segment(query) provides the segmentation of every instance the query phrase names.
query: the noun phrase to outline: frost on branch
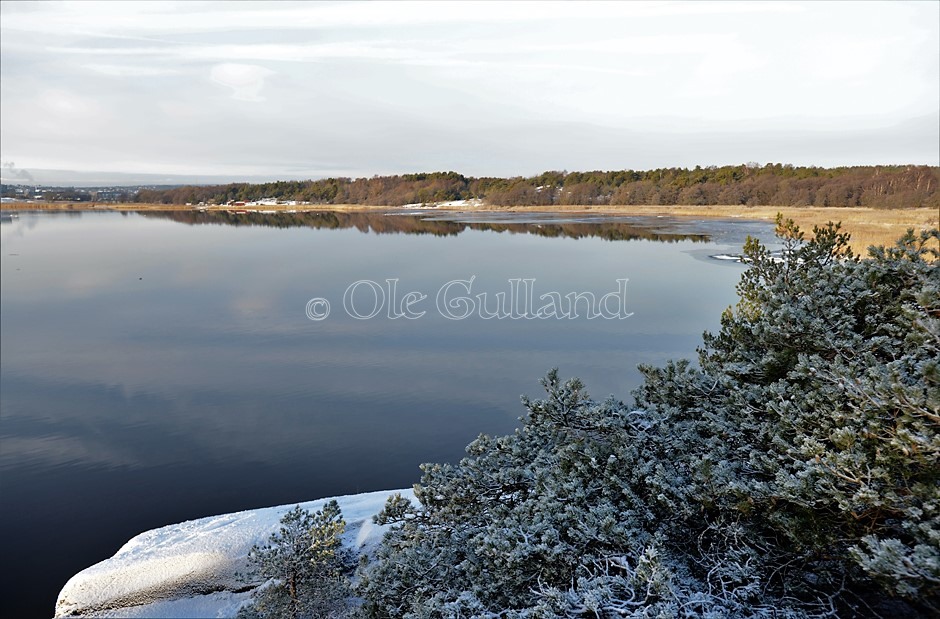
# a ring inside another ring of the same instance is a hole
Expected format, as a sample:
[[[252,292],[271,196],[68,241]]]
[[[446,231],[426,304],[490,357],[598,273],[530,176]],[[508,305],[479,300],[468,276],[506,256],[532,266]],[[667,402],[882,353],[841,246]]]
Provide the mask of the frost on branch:
[[[324,619],[346,617],[352,610],[349,599],[351,592],[348,580],[344,574],[351,567],[349,551],[343,548],[340,537],[346,527],[338,503],[334,500],[325,504],[322,509],[312,514],[297,506],[284,515],[281,521],[281,529],[273,534],[266,545],[254,547],[249,555],[249,569],[252,576],[264,582],[254,593],[251,603],[240,610],[238,619]]]
[[[374,617],[701,617],[934,616],[940,612],[940,282],[937,231],[903,237],[895,248],[874,248],[867,259],[852,255],[837,225],[817,229],[808,243],[793,223],[779,221],[785,259],[775,259],[755,240],[744,247],[749,267],[739,285],[740,303],[723,314],[719,333],[705,335],[697,366],[682,360],[659,368],[643,367],[644,381],[630,406],[613,399],[594,401],[579,380],[562,381],[554,370],[543,380],[545,399],[522,401],[528,412],[514,435],[477,438],[460,464],[427,464],[416,492],[418,507],[392,500],[379,520],[393,525],[375,559],[360,572],[364,610]]]

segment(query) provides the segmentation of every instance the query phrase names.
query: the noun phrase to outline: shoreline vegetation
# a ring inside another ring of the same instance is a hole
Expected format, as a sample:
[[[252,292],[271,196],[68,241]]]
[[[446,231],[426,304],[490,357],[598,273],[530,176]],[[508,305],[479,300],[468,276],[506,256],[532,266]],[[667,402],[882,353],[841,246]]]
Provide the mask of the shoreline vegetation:
[[[66,210],[225,210],[269,214],[312,211],[353,212],[369,211],[444,212],[587,213],[603,215],[735,218],[774,221],[779,214],[807,230],[840,221],[843,230],[851,234],[853,251],[865,255],[870,245],[890,245],[910,228],[917,232],[937,227],[940,208],[940,167],[924,165],[885,165],[828,168],[752,162],[740,165],[605,171],[547,171],[531,177],[474,177],[448,171],[353,178],[341,177],[324,179],[163,187],[111,188],[103,192],[71,189],[38,195],[21,186],[3,185],[4,199],[34,197],[26,208]]]
[[[791,219],[804,230],[831,222],[841,222],[842,230],[851,234],[851,245],[854,252],[864,255],[870,245],[890,246],[911,227],[915,233],[937,227],[940,222],[940,210],[933,207],[903,208],[780,206],[710,205],[549,205],[504,206],[485,204],[477,206],[456,205],[394,206],[352,204],[320,204],[298,205],[274,204],[260,207],[266,214],[316,212],[364,213],[373,212],[404,212],[418,214],[441,212],[454,213],[481,212],[504,213],[542,213],[693,218],[740,219],[773,222],[779,213],[786,219]],[[198,211],[219,212],[247,208],[218,205],[195,207],[172,204],[62,202],[10,202],[3,205],[3,211]]]

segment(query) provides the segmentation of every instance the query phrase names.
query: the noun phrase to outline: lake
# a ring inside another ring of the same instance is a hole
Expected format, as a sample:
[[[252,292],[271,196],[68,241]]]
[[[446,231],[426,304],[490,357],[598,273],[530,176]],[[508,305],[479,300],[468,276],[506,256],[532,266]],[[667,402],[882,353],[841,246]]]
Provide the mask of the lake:
[[[0,467],[3,616],[51,616],[58,591],[72,574],[113,554],[128,538],[150,528],[213,514],[329,496],[409,486],[420,478],[420,462],[457,460],[478,433],[511,433],[523,412],[520,394],[541,395],[538,379],[556,365],[564,377],[580,376],[596,399],[627,398],[640,381],[637,364],[661,364],[670,358],[693,357],[703,331],[717,329],[721,311],[735,302],[735,286],[744,266],[709,256],[739,249],[748,234],[772,241],[772,225],[759,222],[548,214],[340,213],[255,214],[187,213],[25,213],[3,217],[0,376]]]

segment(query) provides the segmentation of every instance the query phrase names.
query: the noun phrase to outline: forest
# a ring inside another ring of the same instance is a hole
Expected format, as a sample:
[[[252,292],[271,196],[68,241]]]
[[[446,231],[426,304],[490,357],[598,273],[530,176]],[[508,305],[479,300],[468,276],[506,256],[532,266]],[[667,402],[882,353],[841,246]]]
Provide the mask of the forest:
[[[186,186],[164,189],[141,189],[135,198],[138,203],[165,204],[224,204],[230,201],[249,201],[270,198],[320,204],[362,204],[385,206],[478,199],[495,206],[608,205],[675,205],[799,206],[899,208],[940,206],[940,168],[929,166],[864,166],[829,168],[750,163],[736,166],[681,168],[664,168],[642,171],[631,170],[578,172],[550,171],[528,178],[467,177],[454,171],[356,178],[333,178],[299,181],[281,181],[257,184],[239,183],[209,186]]]

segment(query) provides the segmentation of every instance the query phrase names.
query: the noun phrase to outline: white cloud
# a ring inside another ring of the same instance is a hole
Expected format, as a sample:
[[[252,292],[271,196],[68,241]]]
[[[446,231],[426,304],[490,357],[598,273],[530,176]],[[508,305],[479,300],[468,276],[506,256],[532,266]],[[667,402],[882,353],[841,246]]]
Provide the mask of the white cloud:
[[[611,19],[622,20],[665,17],[794,13],[802,10],[801,4],[789,2],[577,2],[544,2],[537,5],[529,1],[489,2],[452,1],[435,3],[413,2],[343,2],[337,3],[271,2],[66,2],[28,12],[5,11],[4,28],[14,31],[111,36],[141,36],[166,33],[221,32],[236,30],[317,30],[341,28],[405,27],[419,25],[516,23],[591,21]]]
[[[231,63],[223,63],[212,67],[210,75],[211,80],[232,90],[232,98],[244,101],[264,101],[261,93],[266,77],[274,74],[274,72],[262,66]]]
[[[833,148],[818,150],[829,161],[858,162],[863,155],[845,138],[935,114],[940,105],[940,2],[655,2],[359,3],[135,2],[0,4],[3,89],[0,140],[3,157],[31,167],[128,168],[201,173],[252,170],[295,176],[327,170],[359,171],[364,174],[445,167],[511,175],[563,160],[567,168],[596,167],[640,167],[663,163],[650,144],[673,143],[679,133],[711,132],[715,139],[695,156],[703,164],[755,159],[739,141],[720,139],[721,131],[768,135],[780,129],[826,141],[829,129],[841,132]],[[643,146],[579,150],[584,163],[571,156],[579,130],[587,141],[606,135],[644,135]],[[939,134],[906,136],[911,162],[934,162]],[[906,160],[888,131],[878,134],[892,161]],[[231,148],[231,126],[238,126],[238,148]],[[501,145],[506,133],[524,146]],[[232,106],[231,99],[266,104]],[[864,157],[870,160],[878,145],[871,142]],[[499,147],[511,154],[492,156]]]
[[[91,63],[82,65],[83,68],[102,75],[117,77],[147,77],[180,74],[179,70],[167,67],[145,66],[106,64]]]

